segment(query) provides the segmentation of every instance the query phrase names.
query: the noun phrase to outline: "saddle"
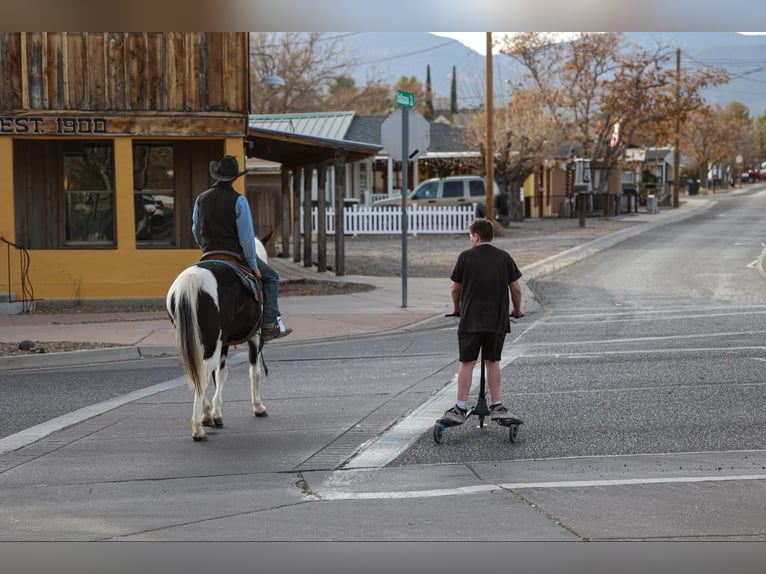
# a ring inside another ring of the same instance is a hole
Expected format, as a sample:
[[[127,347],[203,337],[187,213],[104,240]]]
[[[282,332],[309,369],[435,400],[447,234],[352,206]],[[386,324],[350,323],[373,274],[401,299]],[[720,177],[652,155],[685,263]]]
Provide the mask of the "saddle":
[[[223,266],[232,270],[242,283],[253,295],[258,303],[263,305],[263,293],[262,282],[251,272],[249,268],[243,265],[241,259],[233,253],[222,251],[215,251],[203,254],[200,259],[195,265],[204,268],[219,267]]]

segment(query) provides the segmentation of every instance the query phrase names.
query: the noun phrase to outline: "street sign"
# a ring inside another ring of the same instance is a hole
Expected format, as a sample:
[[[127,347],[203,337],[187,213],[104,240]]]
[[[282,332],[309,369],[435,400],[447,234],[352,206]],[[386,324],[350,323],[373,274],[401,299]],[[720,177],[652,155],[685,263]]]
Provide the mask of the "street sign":
[[[396,104],[403,107],[412,108],[414,107],[414,94],[412,93],[400,90],[397,90],[396,95]]]
[[[426,152],[430,144],[430,124],[421,114],[413,110],[407,110],[408,116],[408,148],[407,153],[410,160],[414,160],[422,153]],[[402,161],[402,119],[403,109],[397,107],[381,125],[381,144],[393,160]]]

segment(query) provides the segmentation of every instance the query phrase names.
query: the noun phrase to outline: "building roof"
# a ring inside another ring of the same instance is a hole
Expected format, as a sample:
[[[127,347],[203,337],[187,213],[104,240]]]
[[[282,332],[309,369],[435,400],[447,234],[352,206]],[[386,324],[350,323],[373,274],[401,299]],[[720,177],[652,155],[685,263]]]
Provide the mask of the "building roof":
[[[249,127],[309,136],[327,139],[344,140],[355,115],[355,112],[323,112],[321,113],[303,113],[260,115],[250,115],[248,122]]]
[[[381,126],[388,116],[378,115],[365,115],[363,116],[357,115],[353,118],[346,136],[348,140],[364,142],[381,145]]]
[[[381,145],[381,126],[388,116],[382,115],[357,115],[353,112],[328,112],[322,113],[277,114],[267,115],[249,115],[247,157],[256,157],[292,166],[316,163],[333,159],[336,150],[344,150],[348,162],[355,161],[384,152]],[[441,123],[430,122],[430,148],[420,157],[462,157],[479,155],[478,146],[467,141],[464,128]]]
[[[434,154],[448,155],[452,153],[459,154],[479,154],[478,146],[470,144],[467,140],[463,128],[440,123],[430,122],[430,145],[428,151],[420,157],[424,157]],[[376,144],[381,146],[381,126],[388,116],[376,115],[361,116],[357,115],[353,119],[346,135],[347,140]]]
[[[347,162],[354,162],[374,155],[379,152],[380,146],[375,143],[352,141],[345,137],[354,116],[354,112],[330,112],[318,113],[266,115],[249,115],[246,155],[282,164],[288,167],[304,166],[333,160],[341,152]]]

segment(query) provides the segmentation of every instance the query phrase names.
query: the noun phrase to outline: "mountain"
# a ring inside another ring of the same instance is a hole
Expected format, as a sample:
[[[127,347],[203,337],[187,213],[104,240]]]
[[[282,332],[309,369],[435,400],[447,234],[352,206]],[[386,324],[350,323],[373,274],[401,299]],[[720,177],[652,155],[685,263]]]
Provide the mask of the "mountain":
[[[456,69],[458,105],[464,108],[478,107],[483,103],[485,68],[486,61],[484,56],[455,40],[424,32],[405,33],[397,32],[361,32],[344,36],[340,45],[355,57],[357,63],[351,71],[358,85],[362,85],[369,79],[376,79],[394,85],[402,75],[416,77],[425,85],[427,65],[431,67],[431,79],[435,108],[448,108],[453,65]],[[705,90],[703,94],[709,102],[724,105],[736,100],[749,108],[753,117],[766,113],[766,36],[746,35],[730,32],[625,32],[625,40],[649,50],[661,45],[681,49],[681,66],[691,71],[704,65],[727,68],[731,79],[730,84]],[[511,94],[511,86],[521,79],[521,71],[507,56],[493,55],[494,92],[497,105],[502,105]]]

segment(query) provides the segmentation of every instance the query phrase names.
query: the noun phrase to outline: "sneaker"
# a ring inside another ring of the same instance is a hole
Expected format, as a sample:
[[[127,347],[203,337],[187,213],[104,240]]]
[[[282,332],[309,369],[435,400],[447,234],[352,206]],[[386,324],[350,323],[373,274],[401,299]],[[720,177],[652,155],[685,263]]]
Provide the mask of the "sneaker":
[[[446,411],[442,418],[445,420],[452,422],[456,424],[462,424],[465,422],[467,410],[461,409],[456,405],[450,409]]]
[[[516,418],[508,410],[506,407],[501,404],[499,405],[495,405],[490,407],[490,420],[495,421]]]
[[[261,333],[264,343],[272,340],[284,337],[290,334],[293,330],[290,328],[286,328],[282,331],[277,323],[271,323],[269,324],[264,324],[261,329]]]

